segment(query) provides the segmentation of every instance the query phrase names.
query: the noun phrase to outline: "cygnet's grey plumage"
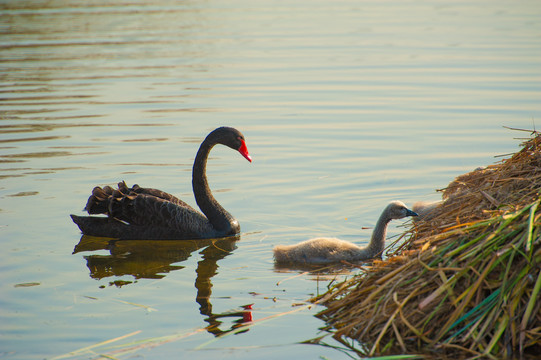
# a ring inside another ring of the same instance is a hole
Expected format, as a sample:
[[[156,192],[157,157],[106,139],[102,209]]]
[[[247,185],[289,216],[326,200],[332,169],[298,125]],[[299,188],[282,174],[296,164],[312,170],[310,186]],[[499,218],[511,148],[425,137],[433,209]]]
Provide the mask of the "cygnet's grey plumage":
[[[418,214],[418,217],[414,220],[428,220],[432,218],[436,208],[440,206],[443,202],[444,201],[438,201],[429,202],[423,201],[419,201],[413,204],[412,209],[414,212]]]
[[[276,263],[289,264],[326,264],[344,261],[352,262],[357,261],[367,260],[381,255],[384,248],[387,226],[391,220],[404,218],[410,216],[417,216],[417,214],[407,208],[405,204],[399,201],[393,201],[386,206],[379,218],[373,232],[370,243],[365,247],[360,247],[350,242],[334,238],[316,238],[304,241],[295,245],[279,245],[274,248],[274,255]]]

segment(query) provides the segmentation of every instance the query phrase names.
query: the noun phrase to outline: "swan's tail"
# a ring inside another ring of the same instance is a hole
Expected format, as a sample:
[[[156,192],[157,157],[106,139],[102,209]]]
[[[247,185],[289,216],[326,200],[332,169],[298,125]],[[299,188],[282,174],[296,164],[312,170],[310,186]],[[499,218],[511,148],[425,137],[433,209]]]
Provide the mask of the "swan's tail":
[[[105,217],[99,217],[77,216],[78,215],[69,215],[73,221],[79,228],[83,234],[93,236],[100,237],[121,238],[125,232],[129,230],[129,227],[125,224],[119,221]]]

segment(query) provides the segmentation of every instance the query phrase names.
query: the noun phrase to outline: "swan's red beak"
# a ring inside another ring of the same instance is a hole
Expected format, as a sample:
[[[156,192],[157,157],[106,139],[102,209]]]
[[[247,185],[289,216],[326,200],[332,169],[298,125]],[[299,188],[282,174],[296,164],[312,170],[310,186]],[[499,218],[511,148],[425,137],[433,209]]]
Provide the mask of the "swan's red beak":
[[[249,162],[252,162],[252,159],[249,153],[246,145],[244,140],[241,140],[241,145],[238,150]]]

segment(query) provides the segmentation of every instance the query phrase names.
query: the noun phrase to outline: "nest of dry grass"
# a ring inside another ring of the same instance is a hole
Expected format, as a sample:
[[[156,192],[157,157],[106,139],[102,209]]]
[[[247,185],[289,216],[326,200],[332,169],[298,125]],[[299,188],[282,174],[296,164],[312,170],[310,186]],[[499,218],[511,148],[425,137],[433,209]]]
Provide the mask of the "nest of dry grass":
[[[367,355],[424,351],[461,352],[477,357],[486,356],[495,358],[541,352],[541,206],[541,135],[534,133],[532,138],[523,143],[521,151],[496,164],[459,176],[443,190],[443,202],[405,233],[406,242],[388,261],[376,262],[364,273],[334,286],[317,300],[328,307],[317,315],[324,319],[336,339],[344,341],[344,337],[356,339],[366,346],[364,350]]]

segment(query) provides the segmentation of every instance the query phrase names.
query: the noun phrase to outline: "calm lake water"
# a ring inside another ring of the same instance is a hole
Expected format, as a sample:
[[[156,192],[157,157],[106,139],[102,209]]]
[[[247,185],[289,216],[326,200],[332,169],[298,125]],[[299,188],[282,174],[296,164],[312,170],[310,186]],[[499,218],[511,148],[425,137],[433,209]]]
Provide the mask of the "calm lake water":
[[[520,137],[528,136],[502,127],[541,128],[541,6],[539,1],[323,1],[313,0],[151,1],[50,1],[0,0],[0,234],[3,249],[0,255],[0,357],[8,359],[94,358],[98,353],[121,359],[140,358],[347,359],[352,355],[333,348],[299,343],[324,334],[317,330],[325,324],[313,316],[321,307],[305,308],[307,298],[325,291],[330,280],[343,275],[303,273],[299,270],[274,268],[272,246],[295,243],[318,235],[338,237],[365,244],[380,211],[389,200],[438,200],[436,189],[445,187],[456,175],[499,160],[493,156],[517,151]],[[253,164],[224,146],[214,148],[208,166],[209,181],[217,199],[240,221],[243,230],[238,242],[108,242],[82,238],[68,214],[81,214],[92,187],[124,181],[166,190],[195,205],[191,189],[191,167],[199,144],[210,130],[221,125],[235,126],[245,134]],[[399,234],[401,221],[391,225],[390,235]],[[239,322],[253,319],[253,325],[237,329]]]

